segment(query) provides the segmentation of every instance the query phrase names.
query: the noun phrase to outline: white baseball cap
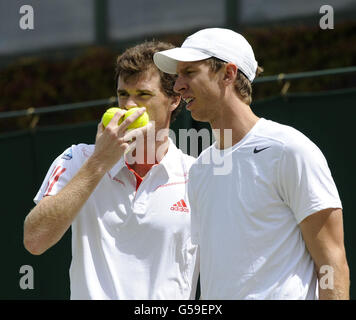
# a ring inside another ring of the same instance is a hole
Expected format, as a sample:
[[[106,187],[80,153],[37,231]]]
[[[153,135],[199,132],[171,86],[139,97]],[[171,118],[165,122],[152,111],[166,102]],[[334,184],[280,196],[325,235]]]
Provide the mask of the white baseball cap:
[[[208,28],[199,31],[186,38],[181,47],[171,49],[155,53],[153,58],[156,66],[165,73],[176,74],[177,62],[184,62],[200,61],[212,57],[216,57],[226,62],[230,62],[236,65],[246,76],[252,82],[255,76],[258,65],[254,55],[253,49],[246,39],[240,34],[231,30],[222,28]]]

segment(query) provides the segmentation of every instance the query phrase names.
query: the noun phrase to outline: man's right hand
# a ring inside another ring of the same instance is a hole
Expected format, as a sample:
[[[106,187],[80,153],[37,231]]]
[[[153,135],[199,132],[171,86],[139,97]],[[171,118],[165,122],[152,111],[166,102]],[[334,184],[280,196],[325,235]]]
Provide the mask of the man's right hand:
[[[132,137],[141,133],[143,138],[143,133],[147,130],[146,126],[132,130],[128,133],[126,129],[132,123],[145,112],[145,108],[141,108],[128,117],[119,125],[118,124],[120,118],[125,114],[125,110],[118,110],[105,128],[101,122],[99,123],[96,138],[95,150],[92,156],[96,161],[95,161],[100,167],[100,169],[106,172],[112,168],[128,149],[134,146],[135,141]]]

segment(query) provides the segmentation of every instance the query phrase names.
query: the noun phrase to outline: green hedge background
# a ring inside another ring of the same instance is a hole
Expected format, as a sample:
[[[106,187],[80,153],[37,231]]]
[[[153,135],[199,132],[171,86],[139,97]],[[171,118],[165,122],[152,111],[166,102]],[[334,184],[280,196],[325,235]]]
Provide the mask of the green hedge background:
[[[123,51],[125,44],[116,44],[116,46],[81,48],[74,56],[65,58],[63,54],[54,54],[45,58],[43,54],[20,58],[0,70],[0,112],[18,110],[107,98],[115,95],[114,69],[117,56]],[[340,24],[332,30],[323,30],[316,26],[281,26],[258,27],[236,30],[244,34],[254,49],[256,58],[265,71],[263,75],[269,75],[318,70],[356,65],[356,46],[351,44],[356,42],[356,22],[351,21]],[[289,92],[302,92],[321,91],[352,87],[356,86],[355,74],[296,80],[292,82]],[[37,126],[56,124],[74,123],[98,120],[105,108],[100,107],[74,111],[40,116]],[[0,119],[0,133],[16,130],[30,128],[33,118],[28,116],[11,119]],[[276,83],[255,84],[254,89],[254,100],[279,95],[283,83]],[[166,35],[155,39],[171,42],[179,47],[186,36],[195,31],[193,30],[184,34]]]

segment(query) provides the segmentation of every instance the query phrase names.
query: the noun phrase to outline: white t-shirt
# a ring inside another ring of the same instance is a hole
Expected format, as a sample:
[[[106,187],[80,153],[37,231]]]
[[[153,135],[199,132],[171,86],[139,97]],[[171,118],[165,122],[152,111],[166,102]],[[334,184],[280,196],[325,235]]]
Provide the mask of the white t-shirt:
[[[136,191],[136,178],[128,168],[123,158],[104,176],[72,223],[72,260],[70,270],[71,299],[194,299],[198,275],[197,246],[191,244],[190,225],[190,208],[187,193],[187,174],[194,158],[184,154],[170,141],[168,152],[159,164],[153,166]],[[68,149],[53,162],[34,201],[38,203],[44,195],[55,195],[69,182],[94,150],[94,145],[78,144]]]
[[[311,257],[307,250],[298,224],[306,217],[320,210],[328,208],[342,208],[338,193],[326,161],[319,148],[300,132],[290,127],[261,118],[242,140],[230,148],[223,150],[216,149],[215,144],[203,151],[189,172],[188,194],[192,211],[192,241],[200,245],[200,273],[202,299],[316,299],[318,295],[316,274]],[[220,171],[216,170],[224,165],[225,169]]]

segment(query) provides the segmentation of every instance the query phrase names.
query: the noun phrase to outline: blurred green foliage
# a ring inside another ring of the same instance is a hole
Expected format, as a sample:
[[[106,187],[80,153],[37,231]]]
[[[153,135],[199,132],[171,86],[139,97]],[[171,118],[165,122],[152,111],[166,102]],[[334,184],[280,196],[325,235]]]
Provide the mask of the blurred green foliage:
[[[36,57],[22,58],[0,70],[0,112],[18,110],[85,101],[108,98],[115,96],[116,88],[114,73],[116,59],[121,51],[112,46],[107,47],[89,47],[85,52],[70,59],[53,59]],[[265,70],[262,75],[270,75],[308,71],[351,66],[356,66],[356,22],[346,22],[337,26],[332,30],[321,30],[318,26],[314,27],[308,26],[258,27],[241,30],[253,47],[258,62]],[[74,123],[86,121],[97,121],[106,107],[99,107],[67,112],[59,112],[55,114],[41,115],[36,118],[30,116],[0,120],[0,132],[10,131],[29,128],[35,124],[39,126],[66,123]],[[294,80],[290,83],[289,92],[303,92],[331,90],[356,86],[355,74],[350,74],[298,80]],[[280,82],[254,84],[254,101],[279,94],[284,84]],[[179,46],[188,34],[180,34],[161,37],[156,39],[167,41]]]

